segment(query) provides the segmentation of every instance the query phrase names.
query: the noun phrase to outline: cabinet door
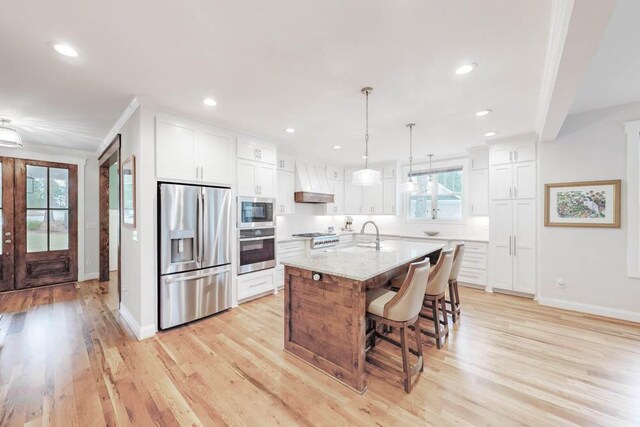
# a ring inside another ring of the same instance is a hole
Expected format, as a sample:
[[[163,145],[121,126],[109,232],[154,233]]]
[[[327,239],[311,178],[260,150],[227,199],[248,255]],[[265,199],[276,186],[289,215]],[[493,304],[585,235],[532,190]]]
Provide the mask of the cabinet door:
[[[326,214],[331,215],[341,214],[344,213],[344,182],[336,180],[328,180],[330,191],[334,196],[334,203],[326,203]]]
[[[221,132],[209,131],[200,131],[196,133],[195,156],[196,166],[201,167],[201,174],[199,179],[204,182],[214,184],[225,184],[230,185],[233,181],[233,138]]]
[[[490,208],[491,212],[490,241],[489,245],[490,253],[490,257],[489,261],[490,267],[489,271],[490,275],[490,286],[509,290],[513,288],[513,278],[512,267],[513,263],[512,248],[512,244],[513,202],[508,200],[491,202]]]
[[[344,179],[344,170],[340,168],[332,166],[327,166],[326,171],[326,175],[328,180],[336,180],[343,181]]]
[[[287,154],[282,153],[278,153],[278,160],[277,164],[278,170],[281,170],[289,172],[294,172],[294,166],[295,162],[293,157]]]
[[[522,199],[527,198],[536,198],[536,162],[527,162],[525,163],[518,163],[513,165],[514,171],[514,198]]]
[[[396,165],[385,165],[383,168],[383,179],[395,178],[396,176]]]
[[[278,171],[277,174],[278,185],[276,211],[277,214],[290,214],[294,213],[294,174],[290,172]]]
[[[315,168],[316,172],[316,176],[318,180],[318,187],[316,187],[318,192],[323,193],[331,193],[331,191],[326,174],[325,166],[316,165]]]
[[[513,168],[511,164],[506,165],[492,166],[490,172],[490,185],[489,196],[491,200],[509,199],[512,197],[513,185]]]
[[[396,206],[397,208],[397,190],[396,181],[395,177],[390,179],[384,179],[383,186],[383,201],[384,205],[383,212],[385,214],[396,215],[397,213]]]
[[[491,165],[495,165],[508,164],[513,161],[513,147],[510,145],[495,145],[490,148],[489,160]]]
[[[513,156],[513,160],[516,162],[536,161],[536,147],[535,142],[527,141],[515,144],[513,148],[514,151]]]
[[[471,171],[469,179],[469,189],[470,211],[471,215],[488,215],[489,205],[488,206],[489,192],[488,170],[484,169],[485,170],[479,170]]]
[[[237,157],[248,160],[256,160],[257,156],[257,149],[255,144],[250,140],[240,137],[242,138],[238,138],[237,145]]]
[[[277,156],[275,147],[268,145],[259,144],[257,147],[258,151],[258,161],[269,164],[274,165],[276,164]]]
[[[156,174],[158,178],[196,181],[195,146],[195,129],[169,121],[158,116],[156,123]]]
[[[355,215],[365,213],[362,205],[362,192],[363,186],[353,185],[351,179],[351,171],[345,173],[346,180],[344,186],[344,208],[345,214],[353,214]]]
[[[513,290],[528,293],[535,293],[535,280],[536,276],[535,265],[535,220],[536,204],[535,200],[517,200],[513,202],[514,221],[513,230],[514,239],[513,243],[514,279]]]
[[[362,214],[383,214],[383,188],[382,184],[377,184],[379,185],[364,186],[362,190],[362,205],[363,207]]]
[[[267,165],[260,164],[256,166],[257,170],[256,175],[256,183],[259,188],[259,197],[276,197],[276,192],[274,187],[276,179],[275,172],[275,167]]]
[[[239,160],[237,163],[237,188],[238,196],[251,196],[249,197],[257,196],[256,181],[256,165],[252,162]]]
[[[480,148],[470,149],[469,154],[470,164],[471,170],[480,170],[489,168],[489,156],[488,149],[483,147],[484,148]]]

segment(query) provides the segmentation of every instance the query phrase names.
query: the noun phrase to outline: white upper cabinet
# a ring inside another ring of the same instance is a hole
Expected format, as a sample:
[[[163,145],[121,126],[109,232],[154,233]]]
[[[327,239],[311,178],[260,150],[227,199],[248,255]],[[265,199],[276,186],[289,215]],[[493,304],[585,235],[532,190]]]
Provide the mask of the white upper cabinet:
[[[351,177],[355,169],[345,169],[344,196],[344,214],[360,214],[364,213],[362,204],[363,192],[363,187],[358,185],[353,185]]]
[[[295,165],[295,161],[293,157],[285,153],[278,152],[278,158],[277,165],[278,171],[294,172]]]
[[[488,169],[489,165],[489,151],[487,146],[483,146],[481,147],[474,147],[469,149],[469,166],[472,171]]]
[[[233,159],[234,137],[224,131],[195,122],[165,115],[157,115],[156,120],[156,175],[158,179],[163,179],[200,182],[214,184],[232,185],[233,180]]]
[[[471,215],[488,215],[489,211],[489,207],[488,203],[489,199],[489,174],[487,169],[481,169],[479,170],[471,170],[469,178],[469,184],[470,188],[469,195],[469,202],[470,204],[469,209]]]
[[[491,200],[511,199],[513,196],[513,166],[510,164],[506,164],[502,165],[495,165],[490,168],[490,180],[489,195]]]
[[[266,142],[261,141],[251,137],[245,136],[238,137],[237,150],[237,157],[243,159],[256,161],[264,163],[276,165],[277,161],[276,156],[276,150],[274,145]]]
[[[362,187],[362,214],[374,214],[379,215],[384,213],[383,200],[383,183],[375,185],[367,186]]]
[[[277,190],[277,195],[276,214],[293,214],[295,210],[294,193],[295,178],[293,173],[279,170],[277,173],[277,179],[278,183]]]
[[[238,196],[251,197],[276,197],[275,192],[276,171],[275,166],[268,165],[257,162],[244,160],[238,160],[237,165],[237,190]]]
[[[397,215],[397,182],[395,178],[389,179],[383,179],[383,214],[393,215]]]
[[[388,179],[397,177],[396,176],[396,166],[397,165],[394,164],[390,165],[385,165],[383,168],[382,175],[383,179]]]
[[[520,163],[513,165],[514,171],[513,175],[514,197],[519,199],[536,198],[536,165],[535,161],[526,162],[526,163]]]
[[[490,165],[496,165],[509,164],[513,162],[513,147],[509,145],[495,145],[490,148]]]
[[[521,162],[536,161],[536,146],[534,142],[528,141],[524,141],[513,144],[513,158],[514,162]]]
[[[326,169],[326,176],[328,180],[335,180],[344,181],[344,169],[332,166],[327,166]]]
[[[326,214],[333,215],[340,214],[344,214],[344,181],[331,179],[328,181],[331,192],[334,196],[334,203],[326,203]]]
[[[535,141],[529,138],[521,140],[503,143],[497,143],[490,146],[490,152],[489,156],[491,165],[496,165],[532,161],[536,161],[536,150]]]

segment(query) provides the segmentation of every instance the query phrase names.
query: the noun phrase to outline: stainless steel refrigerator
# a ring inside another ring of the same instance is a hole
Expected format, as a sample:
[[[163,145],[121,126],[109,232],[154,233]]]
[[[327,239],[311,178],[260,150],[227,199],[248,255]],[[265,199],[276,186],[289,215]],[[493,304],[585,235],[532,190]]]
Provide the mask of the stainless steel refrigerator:
[[[231,189],[191,185],[160,183],[159,188],[159,246],[159,321],[160,329],[165,329],[205,317],[229,308],[231,304]]]

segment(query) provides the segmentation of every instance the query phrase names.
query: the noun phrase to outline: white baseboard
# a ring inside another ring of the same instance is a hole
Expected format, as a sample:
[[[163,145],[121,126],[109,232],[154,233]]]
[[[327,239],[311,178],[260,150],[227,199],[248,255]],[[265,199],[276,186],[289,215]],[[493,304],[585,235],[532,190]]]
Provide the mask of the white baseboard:
[[[574,302],[558,299],[541,297],[537,300],[540,305],[563,309],[585,313],[595,315],[640,323],[640,312],[635,312],[588,304]]]
[[[127,324],[138,340],[143,340],[151,337],[155,335],[156,331],[156,325],[150,325],[140,326],[137,321],[126,307],[124,304],[120,303],[120,313]]]

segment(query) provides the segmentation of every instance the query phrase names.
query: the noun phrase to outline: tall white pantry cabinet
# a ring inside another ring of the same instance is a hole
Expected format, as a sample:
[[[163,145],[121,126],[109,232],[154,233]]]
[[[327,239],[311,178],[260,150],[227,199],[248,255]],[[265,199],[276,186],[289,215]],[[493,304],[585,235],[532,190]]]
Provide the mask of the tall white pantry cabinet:
[[[489,163],[489,214],[490,218],[489,269],[489,277],[488,290],[493,288],[513,291],[528,294],[535,294],[536,290],[536,184],[537,164],[535,139],[523,139],[508,142],[492,144],[490,148]]]

